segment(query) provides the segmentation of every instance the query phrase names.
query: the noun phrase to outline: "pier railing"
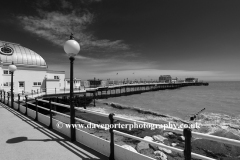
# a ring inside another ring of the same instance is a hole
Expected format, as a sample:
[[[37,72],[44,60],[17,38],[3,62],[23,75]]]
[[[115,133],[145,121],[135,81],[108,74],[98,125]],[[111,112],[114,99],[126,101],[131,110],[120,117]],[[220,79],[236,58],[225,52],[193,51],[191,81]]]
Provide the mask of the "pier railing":
[[[109,91],[111,96],[111,91],[114,90],[116,95],[116,90],[120,90],[119,91],[121,95],[121,91],[131,93],[136,93],[136,91],[141,92],[154,91],[164,89],[173,89],[186,86],[195,86],[208,84],[209,83],[201,82],[184,82],[178,83],[180,82],[174,83],[162,83],[158,82],[152,83],[154,82],[150,83],[135,83],[129,84],[131,83],[125,84],[103,85],[98,86],[94,88],[90,88],[83,86],[74,87],[74,94],[85,94],[91,92],[97,93],[100,92],[105,91]],[[65,87],[63,88],[41,88],[33,90],[25,91],[21,91],[20,96],[24,96],[28,95],[29,97],[31,96],[32,98],[41,96],[45,96],[45,97],[49,95],[52,96],[56,95],[57,96],[63,96],[70,93],[70,89]],[[4,89],[0,91],[4,92]],[[125,89],[128,88],[129,90]]]
[[[128,158],[124,158],[125,160],[130,159],[134,155],[136,160],[152,160],[152,158],[136,153],[126,150],[115,144],[114,139],[114,135],[117,134],[126,137],[141,141],[157,146],[168,149],[180,153],[184,155],[186,160],[188,160],[192,157],[207,160],[212,160],[214,159],[205,156],[194,153],[191,150],[191,136],[215,141],[240,147],[240,141],[232,139],[210,135],[200,133],[196,132],[193,132],[187,128],[183,130],[179,129],[166,128],[167,131],[172,131],[178,133],[183,134],[185,138],[185,146],[184,150],[170,146],[168,146],[162,143],[158,143],[151,141],[135,136],[119,131],[114,128],[104,128],[100,127],[99,129],[109,130],[110,134],[110,141],[104,140],[80,130],[75,128],[76,132],[76,140],[90,147],[92,147],[97,151],[109,156],[110,160],[119,159],[122,155],[119,153],[126,153],[130,156]],[[59,122],[64,123],[53,118],[53,114],[58,114],[68,118],[70,118],[70,116],[66,114],[53,110],[52,105],[70,108],[70,106],[68,105],[57,103],[50,100],[36,99],[31,99],[26,96],[23,102],[19,99],[15,101],[13,106],[10,106],[10,101],[9,94],[7,95],[0,91],[1,102],[23,113],[27,116],[31,117],[35,120],[47,125],[49,129],[54,129],[70,137],[70,128],[64,128],[61,130],[56,127]],[[93,114],[104,117],[108,117],[110,121],[109,124],[113,124],[117,120],[132,123],[150,125],[156,125],[156,124],[140,121],[129,119],[111,114],[107,114],[80,108],[75,108],[76,111]],[[88,121],[75,117],[75,120],[79,121],[85,124],[93,124],[97,127],[99,125]],[[50,113],[47,116],[39,112],[39,109],[42,109]],[[41,102],[49,104],[49,108],[38,105],[39,102]],[[94,144],[95,142],[90,138],[94,138],[98,144]],[[28,108],[30,104],[32,107],[32,109]],[[105,148],[102,148],[102,145],[105,145]],[[85,140],[88,139],[89,141]],[[94,146],[97,145],[98,147]]]

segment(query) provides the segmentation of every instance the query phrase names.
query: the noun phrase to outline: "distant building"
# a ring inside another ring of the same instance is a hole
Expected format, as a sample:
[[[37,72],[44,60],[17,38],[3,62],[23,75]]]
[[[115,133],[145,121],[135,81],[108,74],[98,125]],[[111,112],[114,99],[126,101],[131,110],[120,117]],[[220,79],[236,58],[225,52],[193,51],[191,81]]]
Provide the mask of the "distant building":
[[[86,86],[84,87],[96,88],[101,86],[102,82],[102,80],[96,79],[90,79],[92,80],[88,80],[83,84],[85,85],[86,83]]]
[[[73,88],[79,88],[81,85],[81,79],[75,78],[73,80]],[[70,89],[70,78],[65,78],[64,82],[64,86],[66,89]]]
[[[104,87],[109,86],[108,81],[101,81],[101,86]]]
[[[198,78],[185,78],[185,82],[190,83],[194,83],[198,82]]]
[[[171,80],[172,83],[177,83],[178,82],[178,78],[176,76],[176,78]]]
[[[171,83],[172,81],[172,77],[169,75],[161,75],[159,78],[159,82],[164,83]]]

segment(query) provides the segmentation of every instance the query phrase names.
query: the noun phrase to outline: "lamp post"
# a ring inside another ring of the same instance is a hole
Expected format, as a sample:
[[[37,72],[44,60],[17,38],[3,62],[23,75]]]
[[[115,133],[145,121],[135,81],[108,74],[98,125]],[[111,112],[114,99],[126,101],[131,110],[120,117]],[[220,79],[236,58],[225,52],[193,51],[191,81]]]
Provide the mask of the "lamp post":
[[[74,40],[73,34],[71,32],[70,39],[65,42],[64,46],[64,50],[69,57],[70,61],[70,114],[71,132],[71,140],[72,142],[76,140],[76,136],[75,129],[72,124],[75,124],[75,111],[74,107],[73,90],[73,69],[74,57],[78,54],[80,50],[80,46],[78,42]]]
[[[8,66],[10,73],[11,71],[11,106],[13,109],[13,75],[15,70],[17,70],[17,68],[14,64],[13,61],[11,65],[9,65],[9,68]]]

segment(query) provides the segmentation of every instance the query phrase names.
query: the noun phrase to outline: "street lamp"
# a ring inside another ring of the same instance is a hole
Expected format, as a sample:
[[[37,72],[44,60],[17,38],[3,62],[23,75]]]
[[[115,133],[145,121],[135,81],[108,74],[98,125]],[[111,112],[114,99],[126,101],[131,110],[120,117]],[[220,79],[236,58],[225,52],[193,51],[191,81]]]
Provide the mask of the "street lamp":
[[[75,129],[74,129],[72,124],[75,124],[75,111],[74,107],[73,90],[73,63],[75,58],[74,57],[78,54],[80,50],[80,46],[78,42],[74,40],[73,34],[71,32],[70,39],[65,42],[64,46],[64,50],[69,57],[70,61],[70,114],[71,132],[71,141],[75,141],[76,137]]]
[[[13,75],[15,70],[17,70],[17,68],[14,64],[13,61],[11,65],[9,65],[9,68],[8,66],[10,73],[11,71],[11,106],[13,109]]]

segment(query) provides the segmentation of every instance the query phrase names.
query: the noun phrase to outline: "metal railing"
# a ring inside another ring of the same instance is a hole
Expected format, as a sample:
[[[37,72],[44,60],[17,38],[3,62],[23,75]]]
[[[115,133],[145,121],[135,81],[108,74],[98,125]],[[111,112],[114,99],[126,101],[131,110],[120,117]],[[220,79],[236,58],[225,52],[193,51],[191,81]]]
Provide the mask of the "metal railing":
[[[211,158],[191,152],[191,138],[192,136],[201,138],[215,141],[240,147],[240,141],[232,139],[221,137],[195,132],[192,132],[189,128],[190,134],[183,134],[185,131],[186,130],[166,128],[167,131],[172,131],[178,133],[180,133],[184,135],[185,139],[185,148],[184,150],[166,145],[161,143],[157,143],[152,141],[146,140],[142,138],[125,133],[117,130],[113,128],[109,128],[110,136],[110,159],[114,159],[114,145],[115,147],[114,139],[114,134],[122,135],[123,136],[151,144],[175,151],[184,155],[186,160],[191,159],[191,157],[207,160],[213,160],[213,158]],[[64,107],[66,108],[70,108],[70,106],[68,105],[58,103],[50,101],[35,98],[35,104],[28,102],[28,99],[26,95],[25,100],[26,110],[25,115],[28,115],[28,105],[29,105],[35,106],[36,117],[35,119],[37,122],[38,118],[38,108],[40,108],[46,111],[49,111],[50,123],[48,127],[52,129],[52,115],[53,113],[61,115],[70,118],[70,116],[66,114],[52,110],[52,104],[58,106]],[[75,110],[100,116],[107,117],[108,117],[110,121],[109,124],[114,124],[114,120],[118,120],[132,123],[150,125],[156,125],[156,124],[140,121],[124,118],[125,117],[116,116],[113,114],[107,114],[80,108],[75,108]],[[3,92],[0,92],[1,101],[9,106],[9,97],[7,103],[6,100],[6,94],[5,96]],[[48,103],[50,108],[49,109],[38,105],[38,102],[41,102]],[[76,120],[82,122],[80,123],[89,124],[94,124],[94,123],[75,117]],[[20,104],[20,100],[18,97],[18,108],[17,110],[19,111]],[[109,130],[107,128],[103,128],[101,127],[99,129]]]

